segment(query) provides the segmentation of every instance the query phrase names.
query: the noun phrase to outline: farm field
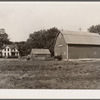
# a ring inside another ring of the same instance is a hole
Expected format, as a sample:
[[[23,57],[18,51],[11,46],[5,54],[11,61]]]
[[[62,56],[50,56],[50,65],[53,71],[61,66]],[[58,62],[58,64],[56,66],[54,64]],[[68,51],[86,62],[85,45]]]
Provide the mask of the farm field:
[[[62,61],[29,61],[11,60],[0,60],[0,88],[3,89],[100,89],[100,60],[94,61],[68,61],[70,62]]]

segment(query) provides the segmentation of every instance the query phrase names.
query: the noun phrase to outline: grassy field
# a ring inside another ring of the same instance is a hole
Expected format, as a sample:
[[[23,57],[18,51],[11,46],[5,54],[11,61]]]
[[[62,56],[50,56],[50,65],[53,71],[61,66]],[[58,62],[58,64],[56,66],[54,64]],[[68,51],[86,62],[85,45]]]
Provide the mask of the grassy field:
[[[67,62],[61,61],[28,61],[10,60],[1,60],[0,63],[0,88],[5,89],[100,89],[100,61],[71,61]]]

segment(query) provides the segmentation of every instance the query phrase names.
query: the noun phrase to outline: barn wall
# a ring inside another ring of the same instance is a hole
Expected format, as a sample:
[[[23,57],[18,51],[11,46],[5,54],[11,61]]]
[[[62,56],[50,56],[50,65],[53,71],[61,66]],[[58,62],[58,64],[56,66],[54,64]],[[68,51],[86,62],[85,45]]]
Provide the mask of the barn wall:
[[[100,58],[100,46],[94,46],[80,45],[69,45],[68,48],[68,55],[69,59],[73,59],[86,58]]]
[[[58,37],[57,38],[54,50],[55,56],[61,55],[63,59],[67,59],[67,48],[66,43],[62,34],[60,33]]]
[[[49,54],[33,54],[32,57],[34,60],[45,60],[51,57],[51,55]]]

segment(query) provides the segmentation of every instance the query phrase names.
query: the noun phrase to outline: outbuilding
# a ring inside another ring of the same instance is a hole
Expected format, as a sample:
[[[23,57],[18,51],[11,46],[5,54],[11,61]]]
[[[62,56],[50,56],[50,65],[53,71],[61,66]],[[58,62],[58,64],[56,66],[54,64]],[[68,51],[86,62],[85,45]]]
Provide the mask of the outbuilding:
[[[31,52],[31,58],[34,60],[45,60],[51,57],[51,53],[50,53],[49,49],[32,49]]]
[[[63,60],[73,59],[77,59],[92,58],[100,58],[100,35],[97,33],[93,33],[78,31],[69,31],[64,30],[60,31],[60,32],[56,39],[54,50],[55,56],[59,56],[61,55]]]

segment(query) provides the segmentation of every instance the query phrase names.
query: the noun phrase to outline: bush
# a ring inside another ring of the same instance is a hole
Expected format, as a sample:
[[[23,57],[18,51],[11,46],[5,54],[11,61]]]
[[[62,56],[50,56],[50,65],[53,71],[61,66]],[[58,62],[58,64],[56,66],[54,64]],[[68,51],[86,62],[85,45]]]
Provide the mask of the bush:
[[[28,57],[25,59],[30,60],[30,58]]]
[[[18,58],[18,56],[9,56],[6,58]]]
[[[62,60],[62,56],[60,54],[59,56],[55,56],[55,60],[56,59],[60,61]]]
[[[0,56],[0,58],[5,58],[2,56]]]
[[[29,55],[25,58],[28,60],[30,60],[30,56]]]

